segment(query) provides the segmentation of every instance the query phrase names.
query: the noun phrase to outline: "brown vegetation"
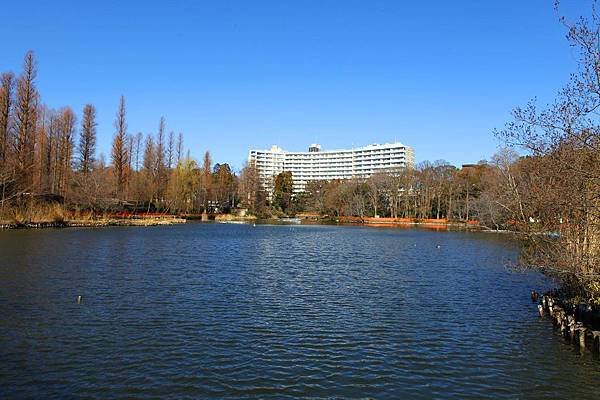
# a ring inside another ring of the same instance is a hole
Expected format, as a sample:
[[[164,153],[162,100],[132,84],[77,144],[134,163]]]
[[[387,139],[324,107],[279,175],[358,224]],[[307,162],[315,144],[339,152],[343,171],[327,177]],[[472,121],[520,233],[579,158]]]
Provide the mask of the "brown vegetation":
[[[121,96],[114,123],[115,128],[109,164],[103,154],[96,156],[96,136],[97,132],[96,109],[92,104],[86,104],[83,110],[78,134],[77,116],[69,106],[55,110],[43,104],[36,85],[37,63],[32,52],[25,55],[22,73],[16,78],[10,71],[0,74],[0,220],[18,223],[57,221],[77,210],[86,210],[92,215],[103,215],[108,212],[127,211],[141,212],[158,211],[162,213],[192,213],[226,211],[236,202],[238,179],[227,164],[218,164],[213,167],[210,153],[206,152],[202,168],[198,168],[196,162],[183,154],[183,134],[167,133],[166,118],[160,118],[156,135],[138,133],[133,135],[128,132],[125,97]]]

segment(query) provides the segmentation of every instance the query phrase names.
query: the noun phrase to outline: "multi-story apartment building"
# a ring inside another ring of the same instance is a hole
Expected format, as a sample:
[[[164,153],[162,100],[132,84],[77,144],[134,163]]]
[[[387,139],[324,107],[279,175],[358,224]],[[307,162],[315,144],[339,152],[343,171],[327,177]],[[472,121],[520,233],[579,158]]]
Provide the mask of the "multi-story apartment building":
[[[277,146],[272,146],[270,150],[250,150],[248,160],[249,164],[256,166],[261,183],[266,190],[271,192],[273,188],[274,177],[283,171],[291,171],[295,193],[303,191],[309,181],[358,178],[367,178],[376,172],[409,167],[414,165],[414,153],[413,149],[398,142],[383,144],[374,144],[363,147],[351,149],[322,151],[320,145],[311,144],[307,152],[294,152],[286,151]]]

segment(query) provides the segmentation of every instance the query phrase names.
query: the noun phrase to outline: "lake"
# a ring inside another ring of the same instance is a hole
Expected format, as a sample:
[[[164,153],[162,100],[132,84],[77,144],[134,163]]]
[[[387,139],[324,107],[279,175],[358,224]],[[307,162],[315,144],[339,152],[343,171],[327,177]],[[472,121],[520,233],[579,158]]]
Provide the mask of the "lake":
[[[539,320],[529,291],[550,286],[540,275],[510,272],[505,266],[516,259],[517,245],[504,235],[470,232],[438,232],[416,229],[289,225],[239,225],[191,223],[179,226],[0,231],[0,398],[303,398],[476,398],[597,398],[600,388],[600,362],[587,352],[581,354],[555,333],[549,320]]]

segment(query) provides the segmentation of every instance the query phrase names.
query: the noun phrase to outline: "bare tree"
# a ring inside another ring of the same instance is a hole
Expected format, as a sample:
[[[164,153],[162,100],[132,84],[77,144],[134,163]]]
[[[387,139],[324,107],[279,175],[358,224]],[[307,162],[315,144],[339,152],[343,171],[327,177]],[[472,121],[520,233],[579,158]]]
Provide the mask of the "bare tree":
[[[159,123],[159,128],[157,134],[156,140],[155,159],[156,163],[155,170],[155,185],[158,199],[162,202],[167,185],[167,177],[165,161],[165,118],[161,116]]]
[[[170,130],[168,139],[167,156],[167,167],[169,170],[173,168],[174,154],[175,149],[174,148],[175,145],[174,140],[174,132]]]
[[[201,180],[201,197],[205,212],[208,211],[209,203],[212,198],[213,187],[212,180],[212,161],[209,150],[204,153]]]
[[[127,134],[126,137],[126,145],[128,156],[128,169],[130,173],[135,170],[134,161],[135,161],[134,157],[135,151],[135,136],[131,134]]]
[[[126,143],[127,128],[126,117],[125,100],[123,96],[121,96],[119,106],[114,124],[116,131],[113,141],[112,148],[112,160],[116,185],[116,196],[119,197],[123,196],[125,192],[128,174],[127,168],[129,161],[129,156],[127,152]]]
[[[164,144],[165,136],[165,118],[161,117],[159,122],[159,126],[156,139],[156,170],[161,173],[165,166],[165,148]]]
[[[520,179],[528,179],[526,197],[516,190],[520,186],[511,182],[515,174],[508,175],[509,187],[516,197],[526,199],[515,203],[512,212],[527,221],[517,225],[518,229],[529,233],[527,250],[523,253],[523,264],[537,268],[560,280],[571,295],[583,295],[593,303],[600,304],[600,124],[598,117],[600,101],[600,17],[594,8],[589,18],[581,18],[575,23],[568,22],[564,17],[560,19],[568,29],[567,38],[577,57],[578,71],[571,75],[570,81],[558,94],[553,104],[544,108],[531,101],[524,107],[513,109],[513,120],[506,124],[504,129],[496,133],[510,145],[518,146],[529,152],[530,161],[523,164],[524,170]],[[548,236],[549,231],[556,236]]]
[[[5,169],[1,167],[6,167],[8,163],[8,159],[10,143],[10,139],[9,135],[10,129],[10,117],[13,105],[13,101],[15,81],[14,75],[9,72],[0,74],[0,170]]]
[[[96,112],[95,107],[91,104],[85,104],[83,111],[83,116],[78,149],[79,153],[80,171],[87,175],[90,172],[95,161],[96,131],[97,124],[96,121]]]
[[[152,135],[148,134],[146,138],[145,145],[144,155],[143,160],[143,168],[146,173],[153,176],[155,170],[156,160],[155,146],[154,141]]]
[[[59,184],[60,193],[66,198],[67,194],[70,175],[72,168],[73,152],[76,118],[71,108],[67,107],[62,110],[60,118],[61,130],[60,155],[61,164],[60,165],[60,174],[61,178]]]
[[[143,136],[142,132],[138,132],[135,137],[135,164],[134,166],[136,171],[140,171],[140,161],[141,145],[143,137]]]
[[[37,111],[39,96],[35,85],[35,81],[37,74],[37,68],[35,59],[32,51],[29,51],[26,55],[24,60],[23,71],[17,82],[17,86],[15,108],[15,123],[16,139],[14,144],[15,148],[18,175],[20,178],[20,189],[25,191],[30,189],[33,183],[34,152],[35,142],[35,133],[37,121]]]
[[[370,178],[366,180],[366,192],[370,202],[373,209],[373,213],[374,217],[378,217],[378,207],[380,203],[382,187],[386,177],[384,172],[378,172],[373,174]]]
[[[143,185],[142,195],[145,201],[152,202],[156,191],[155,186],[156,179],[155,175],[156,169],[156,147],[152,135],[148,134],[146,138],[143,160],[142,175],[144,186]]]
[[[176,152],[177,150],[177,162],[178,162],[182,159],[183,155],[183,133],[180,132],[178,135],[177,147]]]

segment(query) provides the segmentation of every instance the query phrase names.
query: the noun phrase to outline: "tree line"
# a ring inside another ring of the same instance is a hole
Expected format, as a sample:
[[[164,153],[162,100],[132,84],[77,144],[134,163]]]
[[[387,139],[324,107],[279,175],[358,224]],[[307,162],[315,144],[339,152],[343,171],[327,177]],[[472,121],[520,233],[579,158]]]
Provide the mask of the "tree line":
[[[283,172],[274,178],[274,190],[269,203],[268,196],[262,195],[263,207],[270,207],[285,214],[304,212],[333,217],[345,216],[402,218],[418,220],[431,219],[442,219],[458,222],[475,221],[484,226],[493,229],[514,229],[521,224],[528,224],[538,214],[533,208],[533,198],[529,198],[531,185],[529,178],[539,166],[535,158],[519,156],[513,149],[502,148],[488,161],[484,160],[458,168],[442,160],[420,163],[414,168],[401,168],[379,171],[366,178],[308,182],[304,192],[293,194],[293,177],[290,172]]]
[[[97,111],[93,103],[83,106],[80,121],[72,107],[51,108],[43,103],[37,87],[37,63],[32,51],[24,56],[22,72],[17,76],[11,72],[2,72],[0,78],[0,218],[9,218],[17,212],[21,213],[38,208],[49,202],[59,202],[67,208],[94,211],[106,211],[139,210],[169,212],[199,212],[231,207],[236,198],[237,178],[228,164],[212,164],[210,153],[206,152],[201,167],[184,150],[184,134],[168,131],[165,118],[159,118],[156,134],[131,133],[128,127],[125,97],[121,96],[114,121],[114,132],[109,162],[103,154],[97,155]]]

